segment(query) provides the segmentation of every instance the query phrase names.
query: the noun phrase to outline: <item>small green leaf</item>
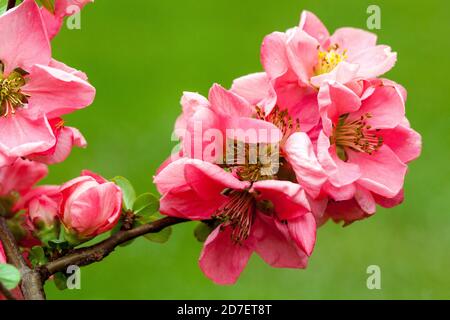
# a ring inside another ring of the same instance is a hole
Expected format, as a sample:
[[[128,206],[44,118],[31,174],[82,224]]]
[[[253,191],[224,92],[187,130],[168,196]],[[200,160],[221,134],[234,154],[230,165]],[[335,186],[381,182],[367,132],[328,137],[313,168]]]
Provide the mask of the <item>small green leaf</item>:
[[[55,285],[59,290],[63,290],[67,289],[67,281],[68,277],[63,273],[61,272],[57,272],[53,277]]]
[[[146,218],[151,216],[158,212],[159,208],[159,199],[150,193],[145,193],[141,195],[134,201],[133,207],[133,211],[135,214]]]
[[[213,228],[209,225],[202,222],[200,222],[196,227],[194,230],[194,235],[199,242],[205,242],[208,237],[213,230]]]
[[[0,281],[3,285],[3,286],[9,290],[16,288],[20,281],[21,277],[19,270],[13,266],[9,264],[0,264]]]
[[[38,266],[43,265],[48,262],[48,259],[47,259],[43,248],[39,246],[35,246],[30,250],[30,254],[29,258],[33,266]]]
[[[132,210],[133,206],[134,201],[135,203],[136,197],[136,193],[131,183],[126,178],[119,176],[112,178],[113,182],[121,188],[123,196],[123,209],[127,211],[128,211]]]
[[[55,0],[38,0],[41,5],[46,8],[49,12],[54,13],[55,11]]]
[[[164,243],[168,241],[172,233],[172,228],[170,227],[168,227],[157,233],[149,233],[143,236],[148,240],[158,243]]]

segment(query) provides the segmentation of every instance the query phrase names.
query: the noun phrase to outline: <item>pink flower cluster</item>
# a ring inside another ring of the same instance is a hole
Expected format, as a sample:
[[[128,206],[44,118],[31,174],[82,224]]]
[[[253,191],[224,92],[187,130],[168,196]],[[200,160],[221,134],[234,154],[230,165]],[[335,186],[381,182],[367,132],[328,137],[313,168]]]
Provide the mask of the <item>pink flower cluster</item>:
[[[39,7],[34,0],[24,0],[22,4],[0,15],[0,139],[0,214],[16,225],[18,234],[14,234],[22,247],[27,248],[42,244],[47,245],[46,240],[61,239],[61,233],[72,247],[97,235],[110,230],[117,224],[121,214],[122,192],[116,185],[93,173],[84,170],[81,176],[60,186],[46,186],[34,187],[48,172],[47,165],[65,161],[74,146],[85,147],[87,142],[77,129],[65,126],[63,116],[88,106],[93,102],[95,95],[95,88],[88,82],[85,74],[66,65],[52,58],[50,39],[60,30],[64,18],[73,13],[74,6],[80,9],[91,0],[56,0],[54,11]],[[6,257],[0,242],[0,263],[6,263]]]
[[[200,259],[200,267],[207,276],[218,284],[230,284],[236,281],[254,251],[273,267],[305,268],[316,242],[316,229],[330,219],[347,224],[374,215],[377,205],[388,208],[398,205],[403,201],[403,187],[408,163],[418,157],[421,151],[421,136],[412,129],[405,115],[406,90],[399,84],[380,77],[394,66],[398,55],[387,46],[377,44],[377,36],[361,29],[341,28],[330,35],[328,30],[314,14],[304,11],[298,26],[283,32],[275,32],[265,37],[261,50],[261,59],[264,71],[236,79],[229,91],[215,83],[206,98],[196,93],[184,93],[181,102],[184,111],[175,124],[176,133],[181,141],[181,150],[164,162],[154,179],[161,195],[161,212],[167,215],[203,221],[214,228],[204,244]],[[238,156],[230,151],[240,150]],[[260,157],[254,154],[265,154],[264,159]]]

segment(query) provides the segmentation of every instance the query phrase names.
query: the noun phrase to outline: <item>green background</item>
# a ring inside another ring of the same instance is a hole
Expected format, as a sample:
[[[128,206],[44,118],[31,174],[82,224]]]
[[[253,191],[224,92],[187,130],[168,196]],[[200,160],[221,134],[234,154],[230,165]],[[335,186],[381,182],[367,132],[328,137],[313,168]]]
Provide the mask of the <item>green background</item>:
[[[374,217],[346,228],[330,223],[319,231],[317,245],[307,270],[274,269],[263,263],[258,256],[253,257],[236,285],[225,287],[215,285],[203,276],[196,263],[202,246],[192,236],[194,224],[176,226],[169,244],[159,245],[140,239],[129,247],[120,248],[103,262],[82,268],[82,289],[60,292],[50,281],[46,286],[48,297],[54,299],[230,299],[238,298],[270,299],[361,299],[450,298],[450,214],[448,210],[450,166],[449,104],[450,92],[448,77],[450,44],[448,39],[450,2],[429,0],[424,2],[412,1],[303,1],[223,0],[143,1],[98,0],[83,10],[81,30],[63,30],[53,43],[55,58],[87,72],[98,91],[95,103],[88,108],[67,117],[68,124],[80,128],[89,142],[88,149],[74,151],[66,162],[52,167],[46,183],[60,183],[78,175],[81,169],[88,168],[110,178],[118,174],[128,177],[140,192],[153,191],[152,177],[157,167],[169,154],[175,143],[170,140],[173,123],[180,111],[179,101],[183,91],[197,91],[205,95],[214,81],[228,87],[235,77],[260,70],[259,49],[264,35],[276,30],[283,31],[297,24],[302,9],[314,11],[332,31],[341,26],[366,27],[368,5],[377,4],[381,7],[382,29],[376,31],[381,43],[389,44],[399,55],[399,62],[387,76],[408,88],[407,114],[414,128],[423,135],[424,145],[422,158],[411,164],[405,187],[407,197],[403,205],[391,210],[380,209]],[[380,265],[382,273],[382,290],[368,290],[366,286],[368,265]]]

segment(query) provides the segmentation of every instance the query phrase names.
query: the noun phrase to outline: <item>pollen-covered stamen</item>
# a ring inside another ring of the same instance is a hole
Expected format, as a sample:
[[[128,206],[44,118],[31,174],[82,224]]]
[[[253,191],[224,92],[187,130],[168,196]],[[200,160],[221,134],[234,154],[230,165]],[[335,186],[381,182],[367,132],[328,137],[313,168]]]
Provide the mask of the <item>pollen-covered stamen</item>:
[[[338,124],[333,126],[334,127],[333,134],[330,138],[330,143],[335,144],[338,150],[338,156],[346,162],[347,158],[345,151],[346,147],[355,151],[367,153],[371,155],[381,147],[383,143],[383,139],[381,136],[377,136],[376,130],[373,130],[371,126],[367,124],[366,120],[372,117],[368,112],[367,114],[363,115],[357,119],[353,120],[348,120],[348,114],[344,115],[339,118]]]
[[[331,72],[339,63],[347,59],[346,49],[341,53],[338,52],[339,47],[336,43],[335,45],[331,46],[328,51],[323,51],[319,50],[318,55],[318,63],[314,69],[314,74],[319,75]]]
[[[213,217],[221,221],[223,227],[231,226],[232,230],[231,238],[234,243],[241,243],[248,238],[255,212],[255,197],[247,191],[226,190],[228,191],[224,194],[229,197],[229,201],[217,210]]]
[[[25,84],[24,74],[26,76],[26,72],[20,69],[17,69],[6,76],[3,73],[3,66],[0,62],[0,116],[7,116],[15,113],[17,109],[21,107],[28,102],[28,95],[24,94],[21,89]]]
[[[282,145],[288,139],[290,135],[300,130],[300,122],[298,118],[292,118],[286,109],[280,110],[279,106],[275,106],[271,113],[266,117],[264,113],[260,107],[256,107],[256,113],[258,118],[272,123],[279,128],[283,135],[283,137],[280,143]]]

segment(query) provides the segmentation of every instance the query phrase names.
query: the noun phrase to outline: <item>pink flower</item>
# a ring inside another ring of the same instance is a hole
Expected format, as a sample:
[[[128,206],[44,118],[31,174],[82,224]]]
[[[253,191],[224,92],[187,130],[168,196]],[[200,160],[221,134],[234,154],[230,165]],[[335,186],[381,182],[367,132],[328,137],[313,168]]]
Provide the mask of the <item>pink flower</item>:
[[[51,58],[51,49],[38,6],[33,0],[27,0],[15,9],[9,11],[0,17],[0,27],[2,34],[0,41],[0,87],[1,91],[0,102],[0,159],[5,164],[15,157],[25,157],[30,154],[45,152],[54,147],[56,140],[48,119],[56,118],[91,104],[95,95],[95,89],[87,82],[82,73],[78,72]]]
[[[418,157],[421,151],[421,136],[411,128],[405,117],[405,107],[406,91],[395,83],[385,80],[362,81],[358,87],[352,89],[333,81],[323,85],[319,94],[319,102],[322,121],[322,128],[317,143],[317,158],[329,179],[322,188],[336,203],[331,202],[327,210],[337,220],[354,221],[357,217],[362,218],[374,213],[378,204],[389,207],[400,203],[404,197],[402,191],[408,163]],[[339,201],[352,200],[343,204]]]
[[[253,176],[253,180],[261,178],[255,170],[261,170],[260,166],[254,166],[252,172],[245,170],[243,175],[241,163],[229,163],[223,145],[231,139],[244,141],[249,145],[256,145],[261,151],[269,145],[273,147],[267,154],[271,160],[262,166],[265,171],[266,178],[279,178],[295,182],[297,176],[303,176],[304,171],[308,170],[309,175],[299,182],[311,198],[317,198],[323,185],[327,178],[316,158],[313,146],[305,132],[300,132],[301,125],[299,120],[293,118],[286,112],[275,106],[269,114],[265,114],[260,107],[255,107],[254,101],[245,99],[215,84],[210,92],[209,100],[196,93],[185,93],[182,99],[183,113],[176,122],[176,132],[181,132],[182,145],[181,156],[200,159],[232,168],[245,180]],[[227,129],[237,129],[243,130],[248,129],[253,129],[255,133],[264,132],[269,132],[269,138],[276,137],[277,139],[270,140],[263,135],[255,135],[253,140],[240,139],[236,137],[225,136]],[[247,96],[253,95],[251,90],[255,90],[257,95],[263,88],[256,85],[252,88],[248,88]],[[214,129],[222,134],[213,138],[206,133]],[[168,160],[163,164],[158,172],[172,161]],[[210,153],[210,149],[221,152]]]
[[[87,3],[94,2],[94,0],[56,0],[55,5],[54,12],[50,12],[48,9],[44,8],[41,9],[42,16],[46,27],[49,38],[52,39],[58,34],[62,26],[65,17],[73,15],[80,12],[81,10]]]
[[[17,193],[22,195],[29,191],[35,184],[47,175],[48,170],[46,165],[28,160],[25,160],[18,158],[11,165],[5,166],[0,168],[0,197],[5,197]]]
[[[232,174],[211,163],[185,158],[171,163],[156,176],[154,181],[162,195],[160,211],[166,215],[197,220],[205,220],[214,219],[219,224],[209,236],[205,243],[199,262],[204,274],[219,284],[231,284],[236,281],[254,251],[273,267],[304,268],[315,244],[316,224],[305,192],[299,185],[288,181],[272,180],[263,180],[252,183],[239,180]]]
[[[58,212],[59,217],[69,233],[81,240],[88,239],[110,230],[115,226],[119,219],[121,214],[121,205],[122,193],[119,187],[115,184],[93,173],[87,171],[83,171],[81,176],[66,183],[59,190],[62,197]]]
[[[53,226],[58,216],[58,212],[62,198],[60,191],[60,186],[52,185],[46,185],[44,186],[40,186],[30,191],[21,198],[14,207],[15,211],[26,210],[31,223],[35,228],[46,229]]]
[[[345,84],[355,80],[378,77],[391,69],[396,61],[396,53],[391,52],[390,47],[383,45],[377,45],[377,36],[364,30],[352,28],[340,28],[331,36],[326,28],[318,18],[310,12],[304,11],[301,16],[301,20],[299,26],[289,30],[285,33],[275,32],[265,38],[262,48],[261,56],[263,65],[271,80],[277,80],[284,78],[290,82],[295,79],[300,86],[311,86],[319,87],[324,81],[333,80]]]

